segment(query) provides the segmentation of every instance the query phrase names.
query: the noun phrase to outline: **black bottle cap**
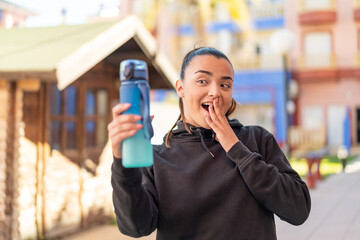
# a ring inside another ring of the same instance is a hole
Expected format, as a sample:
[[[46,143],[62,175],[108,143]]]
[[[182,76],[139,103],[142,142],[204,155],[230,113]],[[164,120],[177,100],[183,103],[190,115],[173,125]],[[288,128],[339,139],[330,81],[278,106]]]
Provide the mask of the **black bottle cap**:
[[[120,81],[133,80],[140,80],[140,79],[144,80],[148,80],[148,71],[146,62],[145,62],[141,60],[131,59],[127,59],[129,60],[125,60],[120,63]]]

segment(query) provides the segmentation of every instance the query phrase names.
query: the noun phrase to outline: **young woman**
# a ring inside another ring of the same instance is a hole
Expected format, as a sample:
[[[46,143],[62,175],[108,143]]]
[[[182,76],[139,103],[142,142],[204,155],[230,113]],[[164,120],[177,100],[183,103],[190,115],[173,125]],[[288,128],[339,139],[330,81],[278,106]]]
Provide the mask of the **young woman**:
[[[260,126],[244,126],[236,120],[230,120],[227,116],[234,111],[235,103],[232,97],[234,76],[232,65],[226,56],[216,49],[206,47],[192,50],[184,58],[179,79],[176,83],[176,90],[180,100],[180,118],[166,136],[164,144],[154,146],[154,165],[148,168],[123,168],[121,161],[121,141],[135,134],[142,126],[135,123],[141,117],[133,115],[119,115],[125,110],[129,108],[129,104],[119,104],[113,108],[113,120],[108,127],[113,149],[114,161],[112,168],[113,201],[119,229],[124,234],[135,237],[147,235],[157,229],[157,239],[264,239],[268,240],[277,239],[273,214],[294,225],[302,224],[308,217],[310,210],[310,196],[306,185],[292,168],[272,135]]]

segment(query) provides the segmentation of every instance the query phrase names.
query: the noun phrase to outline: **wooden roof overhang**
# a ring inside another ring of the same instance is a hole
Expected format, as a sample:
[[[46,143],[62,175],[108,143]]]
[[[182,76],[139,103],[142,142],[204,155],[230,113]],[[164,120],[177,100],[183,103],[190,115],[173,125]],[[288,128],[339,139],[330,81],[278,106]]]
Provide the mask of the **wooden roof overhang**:
[[[46,81],[57,82],[58,87],[61,91],[84,74],[101,61],[104,61],[117,67],[122,60],[132,58],[144,60],[148,63],[151,88],[159,88],[168,89],[173,88],[178,77],[178,74],[167,58],[162,53],[158,52],[156,41],[150,33],[136,16],[130,16],[120,21],[113,22],[56,27],[0,30],[0,80],[13,81],[23,80],[22,81],[38,79],[41,81]]]

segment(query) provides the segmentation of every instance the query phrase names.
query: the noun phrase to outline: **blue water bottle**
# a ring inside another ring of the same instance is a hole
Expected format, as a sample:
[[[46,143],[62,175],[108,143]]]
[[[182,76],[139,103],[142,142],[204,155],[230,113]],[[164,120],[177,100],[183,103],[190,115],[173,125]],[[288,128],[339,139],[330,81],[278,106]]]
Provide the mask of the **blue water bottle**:
[[[142,119],[137,122],[143,124],[143,128],[137,131],[135,135],[126,139],[122,143],[122,160],[123,166],[128,168],[153,166],[153,151],[150,139],[153,137],[153,129],[151,124],[151,120],[149,108],[149,94],[148,71],[146,63],[140,60],[128,59],[130,60],[125,60],[120,63],[120,79],[121,83],[120,90],[120,103],[130,103],[131,107],[122,114],[132,114],[141,115]]]

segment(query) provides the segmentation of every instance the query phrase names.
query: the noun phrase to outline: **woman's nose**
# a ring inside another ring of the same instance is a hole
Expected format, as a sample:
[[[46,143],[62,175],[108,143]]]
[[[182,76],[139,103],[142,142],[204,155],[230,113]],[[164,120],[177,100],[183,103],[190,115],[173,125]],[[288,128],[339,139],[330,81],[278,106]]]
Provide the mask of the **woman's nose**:
[[[213,85],[211,85],[209,90],[208,95],[215,98],[220,96],[220,90],[219,86]]]

